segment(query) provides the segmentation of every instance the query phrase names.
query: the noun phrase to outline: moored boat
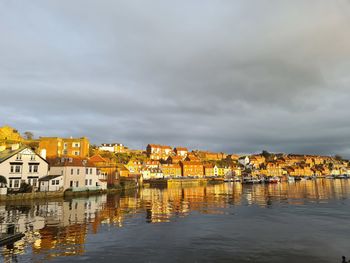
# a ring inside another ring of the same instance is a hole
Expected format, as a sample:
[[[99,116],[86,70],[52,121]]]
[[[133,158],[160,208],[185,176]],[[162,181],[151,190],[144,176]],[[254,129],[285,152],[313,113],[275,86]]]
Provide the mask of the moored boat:
[[[248,177],[243,177],[242,183],[251,184],[257,183],[261,183],[261,181],[258,177],[246,176]]]
[[[280,178],[279,178],[275,176],[273,177],[266,177],[265,180],[266,183],[276,183],[280,182]]]

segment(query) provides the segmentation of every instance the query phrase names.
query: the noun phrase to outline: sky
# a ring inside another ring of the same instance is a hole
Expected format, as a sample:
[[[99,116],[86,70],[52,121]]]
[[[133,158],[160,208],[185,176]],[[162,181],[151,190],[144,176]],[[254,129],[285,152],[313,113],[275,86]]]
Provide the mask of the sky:
[[[154,0],[146,1],[120,0],[36,0],[32,1],[0,0],[0,125],[10,125],[22,132],[31,131],[36,136],[87,136],[93,144],[119,142],[133,148],[145,148],[148,142],[230,153],[253,153],[267,150],[272,152],[307,153],[350,156],[350,1],[330,0],[215,0],[182,0],[176,1]]]

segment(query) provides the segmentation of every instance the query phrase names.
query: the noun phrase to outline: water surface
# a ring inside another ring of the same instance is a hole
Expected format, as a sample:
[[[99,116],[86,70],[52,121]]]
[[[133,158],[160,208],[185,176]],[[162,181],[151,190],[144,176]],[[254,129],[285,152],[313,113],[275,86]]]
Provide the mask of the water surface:
[[[22,231],[27,235],[15,245],[1,248],[0,261],[10,262],[190,262],[341,262],[341,255],[350,256],[350,180],[324,180],[264,185],[242,185],[238,183],[227,183],[203,186],[195,185],[173,185],[165,189],[155,188],[146,188],[126,193],[95,196],[80,198],[43,201],[14,202],[0,203],[0,214],[2,222],[18,222]]]

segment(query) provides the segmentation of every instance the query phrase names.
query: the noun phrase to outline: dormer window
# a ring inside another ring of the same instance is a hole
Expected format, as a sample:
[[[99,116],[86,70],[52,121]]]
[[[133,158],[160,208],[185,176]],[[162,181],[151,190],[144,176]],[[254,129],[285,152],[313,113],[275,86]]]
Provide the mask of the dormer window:
[[[17,160],[21,160],[22,158],[22,154],[18,153],[20,154],[17,154],[16,159]]]
[[[34,161],[36,156],[35,155],[31,155],[31,161]]]

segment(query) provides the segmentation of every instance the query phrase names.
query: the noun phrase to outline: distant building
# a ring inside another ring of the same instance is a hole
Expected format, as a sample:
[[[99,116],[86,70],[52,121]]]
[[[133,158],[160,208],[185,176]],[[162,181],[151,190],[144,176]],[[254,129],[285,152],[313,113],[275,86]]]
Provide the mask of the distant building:
[[[89,162],[90,162],[98,168],[100,175],[100,179],[106,181],[108,185],[112,186],[118,184],[119,184],[119,177],[117,173],[117,165],[115,161],[107,158],[103,158],[103,157],[99,155],[95,155],[89,158]]]
[[[182,176],[182,172],[181,167],[179,164],[163,164],[161,167],[161,169],[163,173],[164,177],[180,177]]]
[[[11,149],[0,151],[0,174],[6,178],[7,182],[7,187],[13,189],[18,189],[22,183],[26,183],[31,185],[36,188],[39,187],[38,180],[48,174],[48,162],[28,147],[19,147],[19,145],[13,145]]]
[[[190,176],[190,177],[194,176],[203,177],[204,175],[204,171],[202,163],[198,161],[181,161],[180,163],[182,170],[182,176],[185,177]]]
[[[103,143],[102,145],[97,148],[101,151],[107,151],[115,153],[123,153],[127,152],[127,147],[120,143]]]
[[[22,142],[23,140],[23,139],[17,130],[9,126],[2,126],[4,127],[0,127],[0,143],[15,143]]]
[[[174,148],[174,151],[177,156],[186,157],[188,153],[188,149],[184,147],[178,147]]]
[[[39,153],[44,157],[50,158],[63,157],[76,157],[85,158],[89,156],[89,145],[90,147],[89,141],[86,137],[76,138],[70,138],[48,137],[39,137]]]
[[[152,160],[162,160],[160,159],[166,160],[173,152],[171,147],[169,146],[153,144],[148,144],[146,148],[147,156]]]
[[[206,177],[210,177],[214,176],[214,166],[211,164],[205,164],[204,167],[204,174]]]

